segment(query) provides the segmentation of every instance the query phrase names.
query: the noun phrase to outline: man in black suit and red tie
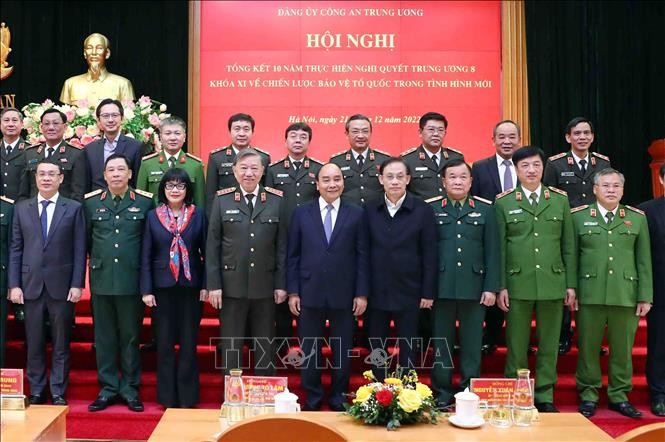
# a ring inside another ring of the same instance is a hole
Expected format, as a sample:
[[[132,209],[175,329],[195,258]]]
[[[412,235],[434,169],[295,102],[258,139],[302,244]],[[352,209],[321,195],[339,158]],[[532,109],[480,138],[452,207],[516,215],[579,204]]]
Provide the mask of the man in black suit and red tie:
[[[521,129],[513,120],[502,120],[494,126],[492,140],[497,152],[490,157],[474,162],[472,172],[472,183],[471,194],[493,201],[498,194],[513,188],[517,185],[517,177],[514,164],[512,162],[513,153],[521,146]],[[499,334],[500,335],[504,320],[504,313],[495,305],[486,309],[485,330],[482,348],[483,354],[490,354],[495,351]]]
[[[27,352],[27,376],[30,386],[29,404],[43,404],[46,400],[46,357],[45,334],[43,316],[47,314],[50,321],[52,344],[52,358],[50,382],[50,390],[53,405],[66,405],[65,395],[68,382],[70,351],[69,346],[75,303],[80,300],[85,280],[86,248],[86,225],[82,205],[78,202],[59,195],[59,188],[64,178],[62,164],[52,159],[43,159],[36,167],[35,175],[38,192],[36,196],[20,202],[15,206],[11,237],[8,282],[11,302],[25,304],[25,317]]]

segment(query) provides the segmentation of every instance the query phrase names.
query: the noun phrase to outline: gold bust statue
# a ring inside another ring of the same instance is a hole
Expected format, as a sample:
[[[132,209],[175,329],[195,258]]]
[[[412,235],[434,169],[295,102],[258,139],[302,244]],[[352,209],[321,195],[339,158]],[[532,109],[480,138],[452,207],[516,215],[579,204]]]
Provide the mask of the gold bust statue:
[[[89,106],[96,106],[102,99],[109,98],[121,100],[134,100],[135,96],[131,82],[126,78],[108,72],[105,66],[106,61],[110,56],[109,40],[103,34],[93,33],[84,40],[83,54],[88,64],[88,71],[83,74],[71,77],[66,80],[61,92],[60,100],[64,103],[74,105],[80,100],[87,100]]]

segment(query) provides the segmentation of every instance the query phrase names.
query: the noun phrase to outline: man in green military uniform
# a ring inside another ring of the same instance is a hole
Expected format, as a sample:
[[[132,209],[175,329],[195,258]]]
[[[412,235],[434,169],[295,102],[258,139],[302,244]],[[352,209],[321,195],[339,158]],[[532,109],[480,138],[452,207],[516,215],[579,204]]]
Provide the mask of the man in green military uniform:
[[[1,311],[0,318],[0,343],[2,347],[0,350],[0,367],[5,367],[5,356],[6,324],[8,312],[8,293],[7,278],[8,266],[9,248],[11,235],[12,219],[14,204],[13,200],[4,196],[0,196],[0,307]]]
[[[207,183],[206,187],[207,209],[208,214],[215,198],[217,190],[224,189],[234,186],[238,186],[232,168],[235,158],[239,151],[250,146],[254,149],[259,152],[265,172],[270,164],[270,155],[254,146],[251,146],[251,142],[255,126],[255,121],[249,114],[239,113],[231,116],[228,120],[227,124],[231,141],[230,145],[215,149],[210,152],[207,164]]]
[[[89,266],[98,377],[101,389],[96,400],[88,406],[89,411],[101,411],[120,399],[125,400],[130,411],[143,411],[143,405],[139,399],[140,371],[139,336],[144,309],[139,288],[139,273],[143,230],[147,212],[154,208],[153,195],[147,192],[131,189],[128,184],[132,174],[129,160],[121,154],[112,154],[105,162],[104,177],[108,185],[106,190],[99,189],[86,195],[84,203],[89,237]]]
[[[609,158],[596,152],[589,152],[594,139],[593,127],[591,121],[583,117],[575,117],[567,125],[565,131],[566,142],[571,145],[571,150],[550,157],[547,162],[543,180],[544,184],[548,186],[553,186],[566,191],[571,207],[575,207],[591,203],[596,200],[593,192],[593,178],[596,172],[611,167]],[[562,326],[559,347],[559,354],[565,354],[571,349],[573,331],[571,325],[572,319],[570,311],[564,308]]]
[[[40,127],[46,141],[42,144],[29,147],[24,151],[26,168],[21,180],[19,192],[19,200],[26,199],[37,195],[38,191],[35,177],[38,164],[43,158],[48,158],[61,165],[64,175],[64,180],[58,190],[61,196],[82,202],[88,181],[88,176],[84,153],[82,150],[67,143],[63,138],[65,132],[67,119],[65,114],[54,108],[49,108],[42,114]]]
[[[3,195],[13,200],[17,199],[19,192],[19,186],[21,178],[24,173],[26,165],[24,152],[26,146],[25,142],[20,135],[23,127],[22,122],[23,115],[16,108],[3,108],[0,112],[0,131],[2,134],[2,140],[0,143],[0,176],[2,179],[2,185],[0,188],[0,195]]]
[[[356,114],[348,118],[345,124],[345,132],[351,149],[349,149],[332,155],[330,162],[339,166],[344,176],[344,191],[341,198],[353,204],[362,205],[374,198],[381,197],[384,190],[379,181],[379,169],[381,164],[391,156],[370,147],[370,143],[372,132],[372,123],[366,115]]]
[[[606,328],[610,348],[608,378],[608,393],[609,408],[631,418],[640,418],[642,414],[628,401],[627,393],[632,390],[632,350],[639,319],[649,313],[653,296],[653,288],[649,231],[646,218],[641,210],[620,203],[623,194],[624,176],[616,170],[609,168],[595,173],[593,190],[598,202],[573,209],[573,221],[576,237],[576,251],[579,256],[578,285],[578,315],[579,355],[576,374],[577,387],[581,401],[579,411],[587,417],[595,415],[599,395],[598,391],[602,386],[602,376],[598,353]]]
[[[530,339],[533,310],[536,314],[536,335],[538,342],[535,382],[535,404],[540,412],[558,412],[553,403],[553,392],[557,377],[556,367],[562,311],[560,304],[564,303],[570,308],[574,308],[577,270],[573,229],[568,199],[563,191],[552,187],[548,189],[541,184],[545,156],[540,148],[534,147],[523,147],[516,151],[512,158],[520,184],[516,188],[498,195],[495,204],[501,250],[500,264],[501,288],[497,302],[500,308],[507,313],[506,340],[508,350],[505,372],[506,377],[515,378],[517,369],[528,367],[527,353]]]
[[[435,112],[428,112],[419,119],[419,134],[422,141],[421,145],[408,150],[401,154],[411,170],[411,179],[408,189],[412,194],[422,199],[427,199],[439,196],[445,196],[445,191],[442,184],[442,176],[441,171],[444,165],[449,161],[457,158],[464,159],[462,152],[448,147],[442,147],[448,125],[447,117]]]
[[[285,280],[286,236],[287,229],[281,205],[281,191],[260,186],[259,182],[264,172],[260,153],[251,148],[245,148],[237,154],[233,168],[239,187],[219,190],[211,209],[206,251],[206,269],[209,301],[214,308],[220,309],[222,362],[224,374],[234,368],[242,367],[242,347],[247,323],[255,342],[250,353],[257,363],[253,371],[259,375],[272,375],[274,371],[273,359],[274,355],[275,304],[286,301]]]
[[[174,116],[166,118],[160,122],[160,137],[163,147],[162,151],[145,156],[142,161],[137,180],[137,188],[152,193],[156,204],[159,184],[164,173],[170,168],[175,167],[185,170],[191,179],[194,189],[194,204],[200,208],[205,208],[205,186],[202,160],[195,156],[182,150],[186,137],[186,124],[181,118]]]
[[[442,170],[444,186],[448,197],[439,196],[428,200],[434,211],[438,234],[439,266],[439,287],[433,310],[434,364],[432,371],[432,386],[437,395],[437,405],[442,408],[451,404],[455,393],[468,387],[471,379],[480,376],[483,327],[486,307],[494,305],[500,282],[498,263],[500,252],[495,212],[490,201],[469,194],[472,185],[471,168],[461,159],[453,159],[446,164]],[[454,388],[452,382],[453,367],[451,351],[455,341],[455,324],[459,319],[460,363],[461,378],[458,388]]]

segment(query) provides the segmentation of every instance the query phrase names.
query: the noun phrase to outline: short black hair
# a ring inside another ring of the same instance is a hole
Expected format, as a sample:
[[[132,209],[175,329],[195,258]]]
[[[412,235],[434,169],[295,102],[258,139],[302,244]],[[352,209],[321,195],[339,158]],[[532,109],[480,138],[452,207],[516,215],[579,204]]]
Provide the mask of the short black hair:
[[[355,114],[347,118],[345,125],[345,131],[348,132],[349,130],[350,122],[353,121],[357,120],[361,120],[369,122],[370,128],[370,133],[372,130],[372,123],[370,118],[362,114]]]
[[[98,105],[95,112],[97,118],[99,119],[101,114],[101,108],[106,105],[111,104],[115,105],[119,110],[121,117],[124,117],[124,109],[122,104],[119,100],[108,98],[104,98]]]
[[[544,166],[545,166],[545,155],[542,149],[536,146],[525,146],[520,148],[513,154],[512,159],[513,165],[517,166],[520,161],[530,157],[539,156]]]
[[[411,175],[411,173],[410,168],[408,164],[403,158],[399,157],[390,157],[382,162],[380,166],[379,172],[382,176],[383,175],[384,169],[388,166],[392,164],[398,163],[403,165],[405,167],[407,175]]]
[[[185,183],[186,189],[186,194],[184,200],[184,204],[189,205],[193,203],[194,191],[192,182],[187,172],[183,169],[175,167],[176,168],[169,168],[163,175],[158,188],[158,202],[162,204],[169,204],[165,194],[165,187],[167,182]]]
[[[45,110],[40,117],[40,122],[43,122],[44,118],[47,114],[54,113],[55,113],[59,114],[61,118],[63,123],[67,123],[67,118],[66,114],[59,110],[54,108],[50,108],[46,110]]]
[[[581,123],[585,123],[589,124],[592,133],[594,133],[594,130],[593,125],[589,119],[585,117],[576,117],[571,120],[570,120],[566,126],[565,133],[570,135],[573,128],[577,125]]]
[[[445,164],[441,171],[441,176],[444,177],[448,168],[456,167],[461,165],[465,165],[471,175],[472,171],[471,167],[464,159],[460,158],[454,158],[445,163]]]
[[[59,174],[63,174],[64,170],[60,162],[58,162],[51,157],[47,158],[43,158],[38,162],[37,167],[38,168],[40,164],[48,164],[57,166],[59,171]]]
[[[299,123],[294,123],[288,126],[285,131],[285,139],[288,138],[288,133],[292,131],[304,131],[308,134],[310,142],[312,139],[312,130],[310,126],[306,123],[302,122],[297,122]]]
[[[659,176],[665,178],[665,163],[663,163],[660,168],[659,171]]]
[[[426,123],[431,120],[442,121],[444,125],[444,129],[447,129],[448,125],[448,122],[445,116],[439,113],[435,112],[426,112],[419,120],[419,126],[420,130],[424,129]]]
[[[250,123],[252,131],[254,130],[255,126],[255,121],[251,115],[243,113],[237,113],[229,117],[227,126],[229,131],[231,130],[231,127],[234,122],[241,121],[245,121]]]
[[[107,165],[111,160],[118,159],[123,159],[126,164],[129,170],[133,170],[131,166],[130,161],[127,156],[124,155],[119,153],[114,153],[109,156],[104,162],[104,168],[105,170]]]

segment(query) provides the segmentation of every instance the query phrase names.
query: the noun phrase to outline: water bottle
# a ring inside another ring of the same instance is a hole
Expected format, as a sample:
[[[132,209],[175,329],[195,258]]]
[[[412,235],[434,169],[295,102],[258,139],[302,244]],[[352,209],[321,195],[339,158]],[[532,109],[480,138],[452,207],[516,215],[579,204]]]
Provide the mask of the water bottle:
[[[242,378],[242,369],[230,369],[230,377],[225,386],[225,398],[224,403],[227,413],[227,421],[229,425],[231,425],[242,420],[244,416],[245,396],[244,386]]]
[[[513,397],[513,421],[515,425],[524,427],[531,426],[531,421],[534,407],[533,402],[534,398],[530,378],[530,370],[526,369],[517,369],[517,380],[515,390]]]

